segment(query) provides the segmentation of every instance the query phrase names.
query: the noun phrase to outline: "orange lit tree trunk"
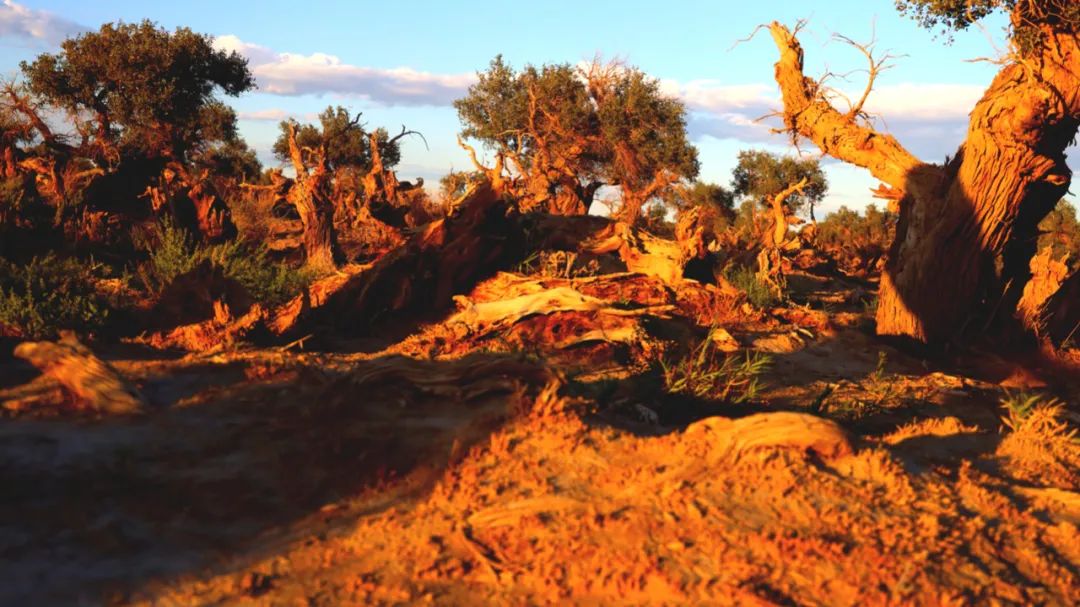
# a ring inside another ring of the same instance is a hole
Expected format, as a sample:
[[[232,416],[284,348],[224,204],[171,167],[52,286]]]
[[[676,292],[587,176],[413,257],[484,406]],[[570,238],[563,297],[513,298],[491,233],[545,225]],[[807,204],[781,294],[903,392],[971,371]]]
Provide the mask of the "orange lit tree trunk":
[[[287,195],[287,199],[296,209],[303,227],[303,244],[306,256],[306,262],[309,267],[323,270],[336,268],[337,246],[333,223],[333,207],[328,198],[329,176],[325,160],[325,151],[321,150],[315,166],[309,170],[303,160],[301,150],[296,141],[294,125],[290,124],[288,128],[288,140],[291,160],[296,172],[296,178]]]
[[[812,140],[823,152],[866,169],[888,186],[881,191],[898,201],[900,217],[895,238],[881,280],[877,318],[878,334],[903,337],[926,343],[940,343],[959,338],[962,331],[988,324],[993,317],[1009,319],[1029,274],[1027,265],[1034,252],[1036,227],[1067,190],[1071,176],[1063,152],[1076,135],[1080,110],[1080,49],[1075,31],[1054,31],[1047,26],[1041,53],[1004,66],[972,112],[967,137],[954,158],[944,166],[921,162],[891,136],[876,132],[860,119],[859,106],[847,113],[836,110],[824,97],[819,84],[803,75],[803,51],[793,33],[775,21],[769,28],[780,53],[775,75],[783,96],[785,124],[793,134]]]

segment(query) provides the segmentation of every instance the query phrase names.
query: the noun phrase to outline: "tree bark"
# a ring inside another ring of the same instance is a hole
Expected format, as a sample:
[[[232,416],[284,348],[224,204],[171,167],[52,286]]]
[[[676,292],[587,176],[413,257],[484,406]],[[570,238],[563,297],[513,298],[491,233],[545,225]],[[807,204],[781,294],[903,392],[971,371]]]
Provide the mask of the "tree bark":
[[[301,151],[296,141],[294,125],[290,124],[288,128],[288,140],[291,160],[296,172],[296,179],[285,198],[297,209],[303,228],[303,243],[306,256],[306,264],[310,267],[322,270],[335,269],[338,255],[336,237],[333,226],[333,208],[327,198],[328,176],[324,157],[319,161],[313,169],[309,170],[303,160]]]
[[[810,139],[827,154],[866,169],[897,192],[900,214],[897,231],[881,281],[877,317],[878,334],[909,338],[922,343],[941,343],[958,338],[974,319],[989,323],[991,316],[1010,319],[1029,275],[1028,261],[1034,253],[1036,226],[1067,190],[1071,178],[1063,152],[1075,136],[1080,117],[1080,50],[1075,32],[1047,31],[1040,53],[1005,65],[973,110],[966,140],[955,157],[945,166],[924,163],[903,148],[895,138],[877,132],[852,115],[835,110],[824,97],[819,83],[802,75],[803,52],[796,38],[786,27],[774,22],[769,28],[780,53],[775,75],[783,96],[785,125],[793,134]]]

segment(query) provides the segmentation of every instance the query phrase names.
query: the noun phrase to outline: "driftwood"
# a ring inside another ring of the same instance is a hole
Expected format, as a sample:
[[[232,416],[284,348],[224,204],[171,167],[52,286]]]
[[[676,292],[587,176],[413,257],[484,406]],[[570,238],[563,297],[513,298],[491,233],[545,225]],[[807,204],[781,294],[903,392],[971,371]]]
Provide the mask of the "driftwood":
[[[62,385],[64,389],[92,410],[112,414],[129,414],[141,412],[145,405],[137,390],[120,377],[113,367],[96,356],[71,334],[66,334],[57,342],[24,342],[15,348],[14,355],[26,360]]]
[[[853,450],[848,434],[834,422],[808,414],[789,412],[773,412],[756,414],[734,420],[720,417],[708,418],[690,425],[686,430],[687,434],[707,433],[713,438],[715,448],[712,452],[718,460],[724,458],[737,458],[750,451],[763,448],[783,448],[810,451],[825,459],[833,459],[852,454]]]

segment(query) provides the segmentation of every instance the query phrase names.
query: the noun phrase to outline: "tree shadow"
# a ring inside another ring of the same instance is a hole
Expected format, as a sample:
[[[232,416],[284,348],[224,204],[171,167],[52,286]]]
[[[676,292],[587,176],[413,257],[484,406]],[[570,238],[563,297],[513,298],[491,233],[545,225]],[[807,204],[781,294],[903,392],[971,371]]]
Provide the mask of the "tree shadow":
[[[114,597],[143,598],[158,584],[180,576],[221,575],[267,555],[270,547],[302,537],[317,522],[327,534],[346,528],[359,512],[373,512],[429,490],[445,468],[530,405],[549,377],[544,367],[513,356],[477,354],[452,362],[423,361],[394,356],[365,361],[338,378],[312,366],[282,370],[276,378],[215,388],[207,402],[175,406],[140,417],[96,420],[10,420],[0,427],[0,483],[5,489],[0,505],[0,604],[57,604]],[[326,515],[328,505],[353,516]]]

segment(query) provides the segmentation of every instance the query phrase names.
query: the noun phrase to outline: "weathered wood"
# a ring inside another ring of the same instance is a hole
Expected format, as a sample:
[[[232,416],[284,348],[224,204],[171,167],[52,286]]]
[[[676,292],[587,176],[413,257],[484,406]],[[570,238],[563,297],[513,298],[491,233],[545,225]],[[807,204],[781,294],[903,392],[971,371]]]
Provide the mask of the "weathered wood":
[[[57,342],[24,342],[15,348],[14,355],[26,360],[49,376],[57,380],[66,390],[92,410],[112,414],[129,414],[142,412],[144,403],[137,390],[122,378],[111,365],[96,356],[72,335],[67,334]]]
[[[736,459],[746,453],[758,449],[794,449],[812,452],[825,459],[834,459],[852,454],[853,450],[848,434],[835,422],[809,414],[790,412],[773,412],[756,414],[734,420],[720,417],[711,417],[692,424],[685,429],[687,434],[708,434],[713,442],[715,459],[732,458]]]
[[[1067,191],[1071,176],[1063,154],[1080,125],[1080,41],[1073,30],[1047,27],[1038,55],[1019,59],[1004,66],[972,112],[966,141],[946,166],[924,163],[902,147],[895,138],[875,131],[857,116],[837,111],[828,101],[821,84],[803,75],[803,50],[792,31],[775,21],[769,28],[780,54],[775,74],[784,102],[784,122],[793,136],[809,138],[825,153],[868,170],[887,185],[890,198],[898,200],[900,215],[897,232],[881,281],[877,320],[878,333],[940,343],[957,337],[974,315],[1011,317],[1027,281],[1038,223]],[[1019,3],[1015,10],[1022,11],[1027,3]]]

